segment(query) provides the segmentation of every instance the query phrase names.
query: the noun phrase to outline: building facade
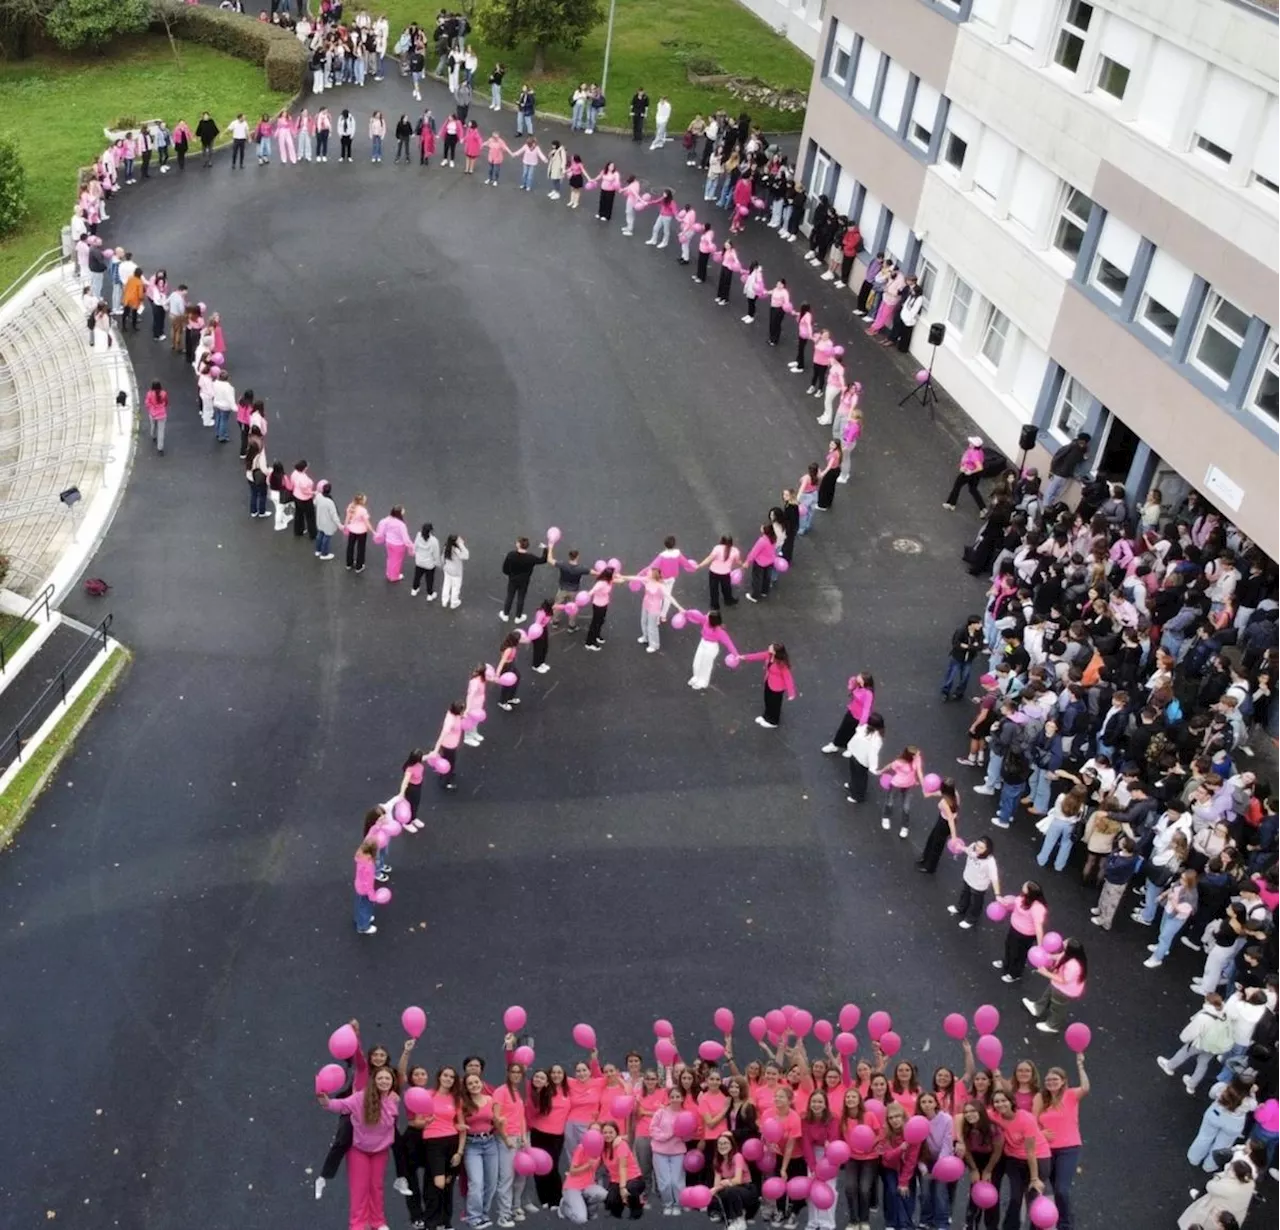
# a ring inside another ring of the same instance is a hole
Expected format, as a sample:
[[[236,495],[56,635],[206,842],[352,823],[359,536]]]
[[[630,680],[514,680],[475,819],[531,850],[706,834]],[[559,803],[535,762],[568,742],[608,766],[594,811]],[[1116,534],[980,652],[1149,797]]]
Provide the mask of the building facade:
[[[884,250],[918,274],[928,303],[911,350],[997,446],[1016,459],[1022,425],[1037,425],[1036,463],[1081,430],[1092,432],[1091,468],[1124,484],[1133,501],[1157,484],[1171,507],[1191,488],[1201,491],[1275,559],[1280,557],[1277,433],[1280,170],[1276,15],[1267,6],[1224,0],[827,0],[801,148],[801,170],[813,202],[822,193],[860,226],[866,248],[851,280],[856,287],[868,256]],[[944,321],[946,337],[934,354],[925,325]]]
[[[738,0],[742,5],[771,27],[779,32],[803,52],[811,60],[816,59],[822,27],[822,0]]]

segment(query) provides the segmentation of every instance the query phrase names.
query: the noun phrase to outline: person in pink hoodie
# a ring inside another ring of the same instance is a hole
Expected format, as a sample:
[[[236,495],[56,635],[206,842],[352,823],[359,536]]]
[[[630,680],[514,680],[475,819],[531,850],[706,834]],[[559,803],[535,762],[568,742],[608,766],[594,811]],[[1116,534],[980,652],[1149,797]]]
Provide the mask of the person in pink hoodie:
[[[733,244],[730,240],[726,239],[724,246],[717,258],[721,265],[721,269],[718,282],[716,304],[720,306],[727,306],[732,286],[733,275],[742,271],[742,267]]]
[[[622,185],[622,178],[614,162],[609,160],[596,178],[599,185],[599,194],[597,220],[608,223],[611,219],[616,196]]]
[[[678,224],[678,231],[677,235],[681,250],[680,264],[686,266],[690,263],[691,255],[691,244],[697,232],[697,218],[695,209],[691,206],[686,206],[676,214],[676,220]]]
[[[735,666],[737,661],[737,650],[727,631],[723,627],[722,614],[717,608],[705,614],[692,609],[686,610],[675,603],[688,622],[700,628],[699,642],[693,661],[692,674],[687,686],[695,690],[704,690],[709,686],[712,670],[722,646],[728,650],[726,658],[733,657]]]
[[[717,250],[714,231],[710,228],[706,228],[703,232],[699,244],[699,254],[695,273],[691,278],[697,283],[702,284],[706,281],[709,263],[713,255]]]
[[[977,505],[980,512],[985,510],[985,503],[978,489],[978,483],[985,465],[985,457],[982,437],[970,435],[967,439],[967,446],[958,464],[958,471],[952,487],[942,506],[948,510],[954,510],[961,490],[967,487]]]
[[[759,536],[744,560],[744,566],[749,566],[751,570],[751,587],[745,598],[754,604],[768,597],[772,576],[772,572],[777,556],[777,540],[771,525],[761,525]]]
[[[682,569],[690,573],[696,572],[699,566],[697,561],[684,555],[677,545],[677,539],[673,536],[666,536],[663,549],[648,565],[648,569],[657,569],[662,579],[665,595],[660,614],[660,621],[665,622],[671,605],[675,581]]]
[[[457,752],[464,734],[463,716],[466,708],[462,702],[453,702],[446,713],[432,753],[432,757],[442,759],[448,763],[448,771],[438,775],[441,788],[451,791],[457,788],[454,780]]]
[[[294,137],[295,127],[292,119],[286,109],[282,109],[276,119],[274,128],[277,147],[282,164],[294,164],[298,161]]]
[[[821,751],[826,754],[844,751],[860,725],[865,725],[874,710],[875,686],[873,677],[868,672],[851,676],[847,683],[848,698],[845,712],[832,740],[822,747]]]
[[[669,600],[662,574],[659,568],[651,565],[642,577],[638,577],[642,591],[641,624],[641,633],[637,643],[647,645],[646,653],[656,653],[660,649],[660,633],[661,613]]]
[[[754,322],[758,298],[765,292],[766,286],[763,271],[758,262],[752,261],[743,279],[746,304],[746,310],[741,322],[750,324]]]
[[[373,910],[376,888],[376,864],[379,848],[372,829],[355,852],[354,861],[354,923],[357,933],[364,935],[376,933]]]
[[[803,303],[793,313],[797,320],[798,344],[796,357],[789,366],[789,370],[795,374],[803,374],[806,363],[806,352],[807,346],[813,335],[813,317],[808,303]]]
[[[485,144],[477,122],[472,119],[466,127],[463,133],[462,142],[465,161],[464,174],[473,174],[476,162]]]
[[[400,1100],[395,1090],[395,1075],[389,1067],[377,1069],[366,1086],[342,1098],[333,1098],[323,1093],[317,1095],[321,1105],[330,1112],[350,1116],[354,1142],[347,1156],[349,1195],[349,1230],[379,1230],[386,1225],[383,1189],[388,1157],[395,1137]]]
[[[735,184],[731,196],[731,212],[732,220],[730,228],[730,234],[737,234],[744,229],[746,220],[749,214],[752,189],[752,179],[746,175],[742,175]]]
[[[698,564],[698,568],[707,567],[709,571],[709,604],[711,609],[719,610],[722,598],[726,606],[736,605],[738,600],[732,595],[733,571],[741,568],[742,562],[741,555],[731,536],[723,535],[715,548]]]
[[[485,143],[487,163],[487,174],[486,185],[494,185],[498,184],[502,163],[505,156],[512,155],[512,151],[505,141],[497,132],[493,132]]]
[[[393,583],[402,580],[402,566],[406,552],[413,548],[413,539],[405,523],[403,506],[392,506],[390,513],[379,521],[374,532],[374,542],[386,547],[386,580]]]
[[[364,571],[368,537],[372,530],[372,520],[367,508],[367,497],[362,493],[357,493],[348,505],[345,514],[342,530],[347,539],[346,554],[346,569],[359,573]]]
[[[771,346],[776,346],[780,343],[782,327],[786,316],[792,313],[792,305],[785,279],[779,279],[770,293],[770,306],[768,339]]]
[[[471,747],[479,746],[484,740],[484,736],[479,732],[479,724],[485,720],[485,702],[487,683],[487,672],[484,665],[480,663],[473,671],[468,681],[465,703],[464,717],[473,723],[472,727],[464,733],[464,742]]]
[[[621,231],[624,236],[631,236],[634,232],[635,217],[642,195],[642,186],[635,175],[628,175],[621,192],[624,208],[625,221]]]
[[[820,398],[824,396],[826,383],[830,365],[834,357],[835,345],[828,330],[822,329],[815,337],[811,384],[806,392]]]
[[[759,661],[764,663],[764,687],[763,714],[755,719],[757,724],[767,729],[775,729],[781,722],[783,699],[794,700],[797,694],[786,648],[781,642],[774,642],[764,651],[741,655],[740,662]]]
[[[910,803],[912,791],[918,786],[923,789],[924,767],[922,755],[918,747],[907,745],[899,755],[882,770],[881,779],[889,778],[888,788],[883,788],[884,808],[882,828],[890,831],[895,802],[900,804],[901,814],[899,837],[905,840],[909,835]]]

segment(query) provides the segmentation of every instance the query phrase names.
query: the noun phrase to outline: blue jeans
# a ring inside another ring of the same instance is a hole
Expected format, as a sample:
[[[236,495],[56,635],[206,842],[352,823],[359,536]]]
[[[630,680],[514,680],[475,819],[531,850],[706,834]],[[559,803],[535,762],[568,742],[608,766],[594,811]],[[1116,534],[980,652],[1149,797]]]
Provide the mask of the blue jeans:
[[[969,683],[972,667],[972,662],[958,662],[953,658],[949,658],[941,687],[941,692],[944,697],[952,693],[959,699],[965,695]]]
[[[717,199],[719,187],[719,175],[709,174],[706,179],[704,186],[704,201],[713,201]]]
[[[533,189],[536,167],[533,163],[522,165],[521,180],[521,185],[522,189],[529,191]]]
[[[586,108],[586,103],[582,100],[573,103],[571,117],[571,130],[577,131],[583,127]]]
[[[387,847],[380,847],[375,857],[375,864],[376,874],[386,874],[390,871],[390,866],[386,851]]]
[[[332,535],[321,532],[318,532],[315,541],[315,551],[317,555],[325,555],[330,553],[330,547],[332,539]]]
[[[466,1199],[467,1219],[473,1223],[487,1218],[496,1193],[498,1178],[498,1143],[495,1137],[481,1138],[469,1137],[465,1146],[464,1161],[468,1187]]]
[[[366,897],[355,893],[354,914],[354,924],[357,931],[365,931],[372,924],[374,915],[373,910],[373,903]]]
[[[1049,1180],[1059,1212],[1058,1230],[1073,1230],[1071,1195],[1072,1184],[1077,1170],[1080,1153],[1080,1146],[1051,1149],[1051,1159],[1049,1167]]]
[[[1242,1132],[1246,1116],[1238,1111],[1227,1111],[1217,1102],[1209,1106],[1204,1113],[1199,1130],[1188,1150],[1187,1159],[1192,1165],[1201,1166],[1206,1173],[1213,1174],[1219,1169],[1212,1156],[1216,1149],[1229,1148]]]
[[[380,160],[382,156],[382,149],[383,137],[375,135],[371,140],[372,145],[371,156],[374,160]]]
[[[782,196],[773,201],[771,207],[769,226],[776,230],[782,223],[782,219],[784,204]]]
[[[947,1230],[951,1223],[951,1211],[952,1185],[930,1178],[926,1178],[920,1181],[919,1191],[920,1201],[920,1212],[919,1223],[922,1228],[932,1228],[932,1230]]]
[[[654,1173],[659,1195],[664,1208],[679,1208],[679,1196],[684,1187],[684,1158],[682,1154],[671,1155],[654,1153],[653,1158]]]
[[[1051,785],[1050,771],[1038,768],[1033,771],[1028,787],[1032,800],[1031,806],[1034,811],[1047,812]]]
[[[521,111],[517,115],[517,133],[521,135],[533,135],[533,114]]]
[[[1014,809],[1025,788],[1024,783],[1003,783],[1000,789],[999,800],[997,811],[998,818],[1005,823],[1011,822]]]
[[[270,160],[272,150],[270,137],[263,137],[258,139],[258,158],[266,160]]]
[[[1047,866],[1057,846],[1057,856],[1054,865],[1055,870],[1062,871],[1069,860],[1073,845],[1072,835],[1075,824],[1070,820],[1054,819],[1046,832],[1036,862],[1042,867]]]
[[[1249,1139],[1261,1142],[1265,1148],[1268,1168],[1274,1167],[1277,1153],[1277,1145],[1278,1137],[1277,1133],[1268,1132],[1255,1122],[1249,1134]]]
[[[501,108],[502,101],[501,86],[496,84],[491,84],[491,107],[496,110]]]
[[[893,1171],[882,1170],[884,1219],[886,1230],[911,1230],[914,1224],[914,1212],[916,1181],[914,1172],[911,1177],[907,1196],[903,1197],[899,1191],[897,1173]]]
[[[1004,755],[991,751],[989,755],[987,771],[984,780],[984,785],[990,788],[994,788],[998,786],[1001,780]]]
[[[1159,895],[1163,890],[1148,880],[1144,885],[1144,904],[1141,911],[1142,921],[1148,925],[1155,923]]]
[[[1156,951],[1151,955],[1154,959],[1162,961],[1167,957],[1173,943],[1183,927],[1185,920],[1164,910],[1161,916]]]
[[[499,179],[501,164],[494,162],[488,163],[487,178],[487,183],[497,183]]]
[[[265,484],[261,486],[250,484],[250,515],[262,515],[267,512],[268,498],[268,488]]]
[[[812,522],[815,508],[817,503],[817,491],[802,493],[799,497],[799,526],[798,533],[802,535],[807,534]]]
[[[717,203],[718,208],[723,209],[728,209],[732,198],[733,183],[730,176],[725,176],[723,185],[722,185]]]
[[[215,409],[214,418],[215,440],[224,442],[229,440],[229,424],[232,412],[229,410]]]

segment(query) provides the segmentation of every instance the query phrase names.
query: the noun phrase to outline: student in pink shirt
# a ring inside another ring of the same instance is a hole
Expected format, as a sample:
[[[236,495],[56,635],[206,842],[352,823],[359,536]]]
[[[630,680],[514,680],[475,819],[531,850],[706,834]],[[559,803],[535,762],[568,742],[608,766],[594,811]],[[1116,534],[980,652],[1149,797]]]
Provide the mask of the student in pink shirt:
[[[464,742],[467,746],[476,747],[484,741],[484,736],[479,732],[478,724],[485,716],[485,701],[487,682],[485,665],[481,664],[474,668],[468,682],[465,703],[464,717],[477,724],[464,733]]]
[[[425,1117],[422,1129],[423,1146],[430,1183],[423,1191],[423,1210],[425,1223],[433,1228],[453,1225],[453,1198],[457,1173],[463,1162],[466,1132],[458,1126],[459,1079],[456,1069],[446,1064],[438,1070],[432,1097],[432,1112]]]
[[[597,579],[590,590],[591,616],[584,644],[586,649],[597,652],[606,644],[600,635],[606,619],[613,586],[625,580],[633,579],[616,574],[613,568],[607,567],[597,574]]]
[[[922,755],[918,747],[907,745],[899,755],[883,769],[881,776],[888,775],[890,779],[889,787],[883,790],[884,804],[882,827],[886,831],[890,830],[896,802],[900,807],[900,820],[899,837],[904,839],[909,836],[911,792],[918,786],[923,787],[924,768]]]
[[[787,1087],[780,1085],[775,1088],[773,1105],[761,1118],[761,1132],[767,1152],[771,1152],[776,1160],[776,1175],[787,1179],[803,1176],[808,1172],[803,1153],[803,1130],[800,1116],[792,1107],[792,1091]],[[784,1220],[792,1220],[804,1211],[805,1203],[785,1197],[777,1203],[777,1212]],[[778,1127],[770,1128],[771,1122],[776,1122]]]
[[[569,1110],[565,1127],[565,1151],[571,1155],[575,1152],[589,1126],[597,1120],[601,1093],[605,1083],[605,1076],[599,1065],[597,1052],[593,1049],[589,1054],[589,1062],[579,1061],[575,1066],[573,1075],[566,1082],[569,1099]]]
[[[394,583],[403,579],[402,567],[405,554],[413,548],[413,539],[405,523],[403,506],[397,505],[392,507],[388,515],[380,520],[374,532],[374,542],[386,547],[386,564],[385,575],[388,582]]]
[[[768,341],[770,346],[777,346],[781,338],[781,332],[785,317],[792,312],[792,306],[785,279],[779,279],[770,293],[770,307]]]
[[[597,178],[599,185],[599,195],[597,220],[604,222],[611,221],[615,198],[623,182],[614,162],[608,161]]]
[[[999,1128],[1003,1142],[1003,1157],[1005,1176],[1008,1182],[1009,1201],[1005,1217],[1005,1226],[1020,1226],[1024,1201],[1044,1192],[1044,1184],[1039,1174],[1037,1154],[1037,1147],[1041,1134],[1036,1118],[1031,1111],[1017,1109],[1006,1090],[998,1089],[992,1096],[991,1120]]]
[[[521,633],[514,631],[505,636],[501,643],[499,659],[494,671],[494,678],[500,680],[503,674],[515,675],[515,683],[508,685],[499,683],[499,708],[509,713],[513,706],[521,703],[517,693],[521,676],[516,664],[518,652],[521,642]]]
[[[520,157],[521,167],[521,179],[520,188],[528,193],[533,191],[536,172],[539,163],[546,163],[548,159],[533,136],[529,135],[516,153]]]
[[[987,507],[978,490],[978,482],[985,464],[985,457],[982,437],[972,436],[967,438],[967,446],[959,462],[957,474],[950,492],[944,501],[943,507],[953,511],[962,488],[967,487],[981,513]]]
[[[558,1064],[534,1073],[528,1083],[526,1098],[526,1113],[531,1145],[544,1150],[553,1158],[553,1169],[546,1175],[535,1175],[536,1202],[543,1207],[558,1207],[562,1192],[562,1179],[559,1170],[569,1109],[569,1099],[564,1069]],[[538,1208],[531,1206],[526,1211],[537,1212]]]
[[[343,527],[343,533],[347,536],[346,557],[346,569],[359,573],[364,571],[367,542],[373,527],[367,507],[367,497],[362,493],[357,493],[346,508]]]
[[[746,301],[746,312],[741,319],[743,323],[754,323],[758,298],[764,293],[766,288],[763,271],[758,262],[752,261],[743,280],[744,286],[744,297]]]
[[[650,1190],[656,1190],[650,1134],[652,1116],[668,1102],[668,1091],[660,1085],[657,1071],[648,1068],[644,1072],[640,1087],[634,1091],[636,1102],[633,1114],[634,1130],[633,1147],[640,1173],[645,1179]]]
[[[642,186],[635,175],[628,175],[621,191],[625,220],[620,232],[625,236],[633,235],[636,212],[642,197]]]
[[[608,1184],[603,1201],[605,1209],[615,1218],[621,1218],[624,1210],[628,1210],[632,1219],[642,1216],[645,1181],[639,1170],[639,1165],[630,1145],[621,1133],[616,1122],[606,1120],[599,1125],[604,1141],[600,1161],[606,1172]]]
[[[546,660],[549,648],[549,639],[548,631],[555,613],[563,610],[563,606],[557,608],[549,598],[540,603],[533,616],[533,620],[529,630],[519,632],[523,642],[531,644],[532,669],[539,674],[549,673],[551,669]],[[541,629],[535,635],[534,629]]]
[[[719,306],[726,306],[729,302],[732,287],[733,275],[743,270],[734,245],[727,237],[724,246],[719,255],[721,266],[717,287],[717,292],[715,303]]]
[[[317,526],[315,508],[315,483],[308,473],[308,463],[304,459],[297,462],[289,478],[289,488],[292,493],[294,508],[293,533],[296,538],[305,535],[314,542],[317,532]]]
[[[781,722],[783,699],[795,700],[796,691],[786,648],[781,642],[774,642],[764,651],[739,656],[741,662],[760,661],[764,663],[764,687],[763,714],[756,717],[756,723],[766,729],[775,729]]]
[[[1068,938],[1062,951],[1050,966],[1035,971],[1049,980],[1049,984],[1039,1000],[1024,999],[1023,1004],[1033,1017],[1038,1018],[1036,1028],[1041,1032],[1056,1033],[1061,1030],[1069,1007],[1075,1010],[1074,1005],[1084,996],[1087,980],[1087,958],[1083,944],[1078,939]]]
[[[706,281],[709,262],[716,249],[715,233],[710,227],[703,231],[699,244],[699,254],[695,273],[691,278],[697,283],[702,284]]]
[[[373,901],[376,890],[376,861],[379,847],[373,837],[366,837],[354,855],[354,889],[355,895],[354,922],[357,933],[364,935],[377,933],[373,921]]]
[[[638,639],[638,643],[647,645],[647,653],[658,653],[660,646],[660,628],[662,612],[668,599],[668,592],[660,568],[651,566],[642,580],[643,592],[641,603],[641,634]]]
[[[835,345],[828,330],[822,329],[815,338],[811,383],[807,392],[818,398],[824,397],[829,368],[835,351]]]
[[[410,753],[402,767],[402,777],[399,794],[408,804],[410,809],[410,821],[403,826],[406,831],[416,832],[425,826],[419,817],[422,793],[422,785],[425,774],[424,753],[415,747]]]
[[[168,405],[168,395],[160,381],[156,380],[152,384],[145,397],[145,406],[150,423],[150,434],[159,456],[164,456],[165,433]]]
[[[474,167],[484,145],[484,141],[476,121],[472,120],[466,126],[463,132],[462,139],[463,150],[465,159],[464,174],[470,175],[474,173]]]
[[[1002,970],[1002,982],[1012,983],[1022,978],[1027,966],[1027,956],[1032,946],[1043,943],[1047,914],[1047,906],[1042,888],[1037,882],[1028,881],[1023,884],[1020,892],[1015,896],[1004,898],[1001,902],[1010,912],[1003,959],[993,961],[994,968]]]
[[[722,1089],[722,1076],[719,1068],[711,1067],[707,1073],[705,1090],[697,1096],[695,1109],[699,1119],[698,1128],[699,1138],[704,1141],[715,1142],[724,1131],[730,1102],[728,1094]]]
[[[454,779],[457,751],[463,735],[462,716],[465,708],[461,702],[452,702],[449,707],[433,750],[433,756],[443,758],[448,764],[448,773],[438,774],[441,787],[446,790],[457,789]]]
[[[665,622],[670,608],[675,581],[682,569],[689,572],[694,572],[699,568],[697,562],[683,554],[677,546],[677,539],[673,536],[667,536],[664,540],[664,548],[649,565],[649,569],[657,569],[661,576],[665,594],[659,619]]]
[[[705,690],[709,685],[713,668],[721,647],[726,647],[728,653],[736,655],[737,650],[724,627],[721,612],[717,609],[704,614],[695,610],[681,608],[689,623],[700,626],[699,643],[694,656],[691,676],[687,685],[695,690]]]
[[[847,684],[848,699],[845,713],[831,741],[822,747],[821,751],[826,754],[844,750],[860,725],[865,725],[874,709],[874,679],[870,674],[862,673],[850,677]]]
[[[349,1193],[349,1224],[351,1230],[376,1229],[386,1225],[383,1194],[384,1179],[389,1151],[394,1139],[400,1100],[394,1089],[396,1075],[386,1067],[378,1070],[364,1088],[339,1099],[322,1093],[317,1096],[321,1105],[330,1112],[350,1116],[353,1133],[353,1146],[347,1157]]]
[[[297,164],[297,153],[294,140],[294,125],[287,109],[282,109],[277,116],[274,127],[275,136],[282,164]]]
[[[713,1178],[711,1188],[714,1206],[729,1230],[745,1230],[748,1214],[753,1217],[759,1206],[759,1200],[748,1165],[739,1150],[739,1143],[732,1133],[725,1131],[715,1139],[710,1166]]]
[[[726,606],[735,606],[738,600],[732,594],[732,573],[742,566],[741,553],[734,545],[732,536],[723,535],[715,548],[696,566],[700,569],[706,566],[709,570],[709,605],[714,612],[719,610],[722,598]]]
[[[674,193],[669,189],[665,189],[658,203],[658,213],[650,237],[646,242],[646,246],[654,246],[659,250],[664,249],[669,243],[673,220],[677,215],[678,207],[674,200]]]
[[[1059,1226],[1064,1230],[1072,1230],[1071,1186],[1077,1170],[1082,1146],[1079,1118],[1079,1104],[1090,1092],[1091,1086],[1085,1067],[1084,1053],[1076,1055],[1078,1086],[1070,1088],[1066,1071],[1059,1067],[1050,1068],[1045,1074],[1042,1092],[1036,1095],[1033,1111],[1050,1151],[1049,1181],[1059,1212]]]
[[[676,219],[679,224],[679,228],[677,237],[680,243],[681,253],[679,264],[686,266],[690,263],[691,255],[691,245],[694,237],[697,233],[697,218],[695,208],[687,206],[676,214]]]
[[[497,185],[503,160],[505,155],[511,155],[513,152],[503,139],[497,132],[493,132],[485,143],[488,168],[486,185]]]
[[[650,1120],[650,1144],[657,1191],[665,1213],[670,1214],[679,1210],[679,1199],[685,1185],[685,1175],[683,1164],[687,1144],[677,1129],[678,1122],[685,1109],[685,1095],[679,1087],[673,1087],[667,1093],[666,1105],[655,1111]]]
[[[850,1159],[845,1165],[845,1193],[849,1219],[855,1226],[861,1227],[869,1224],[874,1187],[879,1168],[877,1148],[881,1124],[878,1117],[866,1109],[862,1092],[854,1085],[845,1090],[839,1118],[839,1136],[850,1149]]]

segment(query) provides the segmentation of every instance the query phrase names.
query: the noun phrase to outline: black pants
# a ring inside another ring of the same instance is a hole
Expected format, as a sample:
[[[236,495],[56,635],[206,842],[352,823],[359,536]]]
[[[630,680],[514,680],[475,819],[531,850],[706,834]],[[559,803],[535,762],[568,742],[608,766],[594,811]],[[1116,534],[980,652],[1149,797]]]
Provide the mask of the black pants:
[[[873,279],[865,279],[859,290],[856,302],[856,310],[863,313],[867,311],[870,298],[875,288]]]
[[[564,1144],[564,1134],[556,1135],[545,1133],[536,1129],[530,1129],[531,1145],[547,1152],[553,1158],[553,1168],[547,1175],[535,1175],[534,1180],[538,1202],[544,1206],[558,1207],[562,1194],[562,1177],[559,1171],[560,1159]]]
[[[509,703],[515,699],[518,691],[520,679],[519,673],[513,662],[500,673],[509,673],[515,676],[516,682],[510,686],[501,686],[499,693],[499,702]]]
[[[441,747],[438,755],[448,763],[448,773],[437,774],[440,788],[446,790],[454,788],[454,781],[457,753],[457,748]]]
[[[340,156],[344,159],[349,160],[352,155],[352,148],[353,138],[349,136],[344,136],[340,135],[339,139],[340,147]]]
[[[410,139],[406,137],[397,138],[397,145],[395,157],[395,161],[398,162],[403,158],[406,163],[411,161],[410,148]]]
[[[868,788],[869,774],[868,768],[854,757],[849,757],[849,766],[848,793],[856,802],[861,803],[866,801]]]
[[[591,617],[585,640],[586,645],[602,643],[601,634],[608,611],[608,606],[592,604]]]
[[[775,345],[779,343],[785,315],[784,308],[771,306],[769,316],[769,331],[768,335],[770,344]]]
[[[874,1201],[875,1183],[879,1167],[876,1159],[863,1160],[851,1159],[845,1166],[845,1193],[850,1219],[856,1224],[865,1224],[870,1222],[870,1214]]]
[[[1010,926],[1006,934],[1003,972],[1014,978],[1021,978],[1026,969],[1029,951],[1036,942],[1035,935],[1024,935]]]
[[[316,131],[316,157],[327,157],[327,150],[329,133],[330,129],[325,129]]]
[[[796,358],[793,365],[800,369],[804,368],[806,364],[806,357],[807,339],[803,337],[799,337]]]
[[[714,142],[709,138],[704,138],[704,142],[700,162],[701,168],[704,172],[708,170],[711,156],[714,151]]]
[[[754,320],[756,314],[757,302],[757,298],[748,296],[746,299],[746,315]]]
[[[726,1224],[737,1219],[751,1219],[759,1209],[759,1198],[753,1185],[749,1183],[723,1188],[714,1198],[713,1205],[719,1209]]]
[[[643,1178],[628,1179],[625,1194],[617,1183],[610,1183],[604,1201],[604,1208],[615,1218],[622,1218],[624,1208],[630,1208],[630,1219],[639,1219],[643,1214],[643,1205],[641,1199],[644,1192],[645,1182]]]
[[[346,568],[364,569],[368,533],[352,533],[347,535],[346,558]]]
[[[1008,1202],[1002,1224],[1002,1230],[1020,1230],[1023,1214],[1023,1205],[1029,1192],[1030,1174],[1028,1164],[1025,1160],[1006,1156],[1002,1161],[1005,1177],[1008,1181]]]
[[[247,143],[246,139],[233,139],[232,157],[231,164],[232,170],[238,165],[243,169],[245,149]]]
[[[894,322],[890,336],[890,340],[894,343],[899,351],[904,353],[908,351],[913,335],[913,326],[905,323],[899,315]]]
[[[858,725],[857,719],[846,709],[836,732],[831,741],[837,746],[843,749],[847,747],[848,743],[855,733]]]
[[[421,583],[425,578],[428,594],[435,595],[435,569],[419,567],[415,564],[412,583],[412,588],[415,592],[421,587]]]
[[[149,168],[152,156],[152,151],[147,150],[142,153],[142,178],[149,178]]]
[[[777,1202],[778,1210],[784,1218],[790,1218],[797,1217],[804,1212],[806,1205],[804,1200],[794,1200],[787,1196]],[[789,1178],[804,1176],[808,1173],[806,1161],[802,1158],[792,1158],[785,1169],[784,1177]]]
[[[452,1225],[453,1215],[453,1191],[456,1173],[450,1163],[457,1144],[457,1136],[452,1134],[448,1137],[425,1139],[423,1142],[427,1182],[423,1189],[422,1218],[430,1230]],[[435,1180],[441,1177],[445,1179],[443,1188],[437,1187]]]
[[[321,1168],[320,1175],[327,1181],[331,1181],[337,1176],[341,1163],[352,1146],[353,1136],[350,1116],[341,1115],[334,1136]]]
[[[533,642],[531,651],[532,665],[536,668],[544,664],[547,659],[549,635],[544,627],[543,635]]]
[[[524,614],[524,605],[530,578],[526,575],[520,578],[508,578],[506,595],[502,612],[505,616],[510,614],[514,603],[517,618]]]
[[[314,499],[299,499],[294,497],[294,513],[293,530],[294,536],[300,537],[305,535],[314,541],[317,533],[317,528]]]
[[[154,340],[161,340],[165,335],[165,326],[167,310],[163,304],[152,303],[152,331]]]
[[[170,153],[170,149],[169,145],[162,145],[159,149],[157,155],[158,164],[160,168],[165,168],[168,164]]]
[[[751,595],[757,599],[767,598],[770,589],[772,573],[772,567],[753,562],[751,576]]]
[[[632,115],[632,137],[633,141],[638,142],[643,139],[643,132],[644,118],[643,114]]]
[[[978,484],[981,473],[968,474],[958,472],[945,504],[955,505],[962,489],[967,487],[980,511],[985,509],[985,504],[978,490]]]
[[[826,382],[829,369],[829,365],[818,364],[815,359],[812,370],[811,384],[810,388],[820,391],[825,391]]]
[[[729,573],[708,572],[709,586],[709,601],[711,609],[719,610],[722,597],[725,605],[729,606],[736,605],[738,600],[732,597],[731,577]]]
[[[599,193],[598,212],[598,217],[607,221],[611,220],[616,191],[601,189]]]
[[[950,834],[950,829],[944,820],[939,816],[930,832],[919,860],[919,866],[930,873],[935,873],[943,853]]]
[[[212,164],[213,142],[202,140],[201,146],[202,150],[202,161],[204,166],[208,166]]]
[[[201,330],[188,326],[185,330],[185,358],[188,363],[194,363],[195,352],[199,342]]]
[[[720,271],[717,288],[717,300],[727,301],[730,297],[732,285],[732,271],[728,267],[722,266]]]
[[[710,259],[710,253],[700,249],[697,261],[697,269],[696,280],[703,283],[706,281],[708,266]]]
[[[999,1219],[1000,1207],[998,1202],[991,1209],[982,1210],[968,1199],[964,1223],[965,1230],[977,1230],[982,1227],[986,1230],[996,1230]],[[991,1181],[998,1191],[1002,1182],[1005,1163],[1002,1159],[992,1171]],[[990,1152],[983,1153],[975,1151],[972,1155],[973,1161],[981,1173],[990,1161]]]
[[[842,259],[839,279],[841,283],[847,285],[855,261],[855,257],[850,255],[844,255]]]
[[[763,715],[766,721],[777,727],[781,720],[784,695],[783,691],[775,691],[766,684],[763,693]]]
[[[185,159],[188,148],[186,144],[178,144],[174,146],[180,172],[185,169]]]
[[[974,889],[969,884],[963,883],[956,905],[958,912],[962,918],[975,924],[981,916],[986,897],[986,891]]]
[[[138,331],[139,315],[139,309],[132,307],[126,305],[122,308],[121,331],[127,329],[132,321],[133,331]]]

